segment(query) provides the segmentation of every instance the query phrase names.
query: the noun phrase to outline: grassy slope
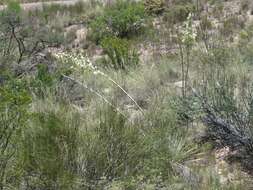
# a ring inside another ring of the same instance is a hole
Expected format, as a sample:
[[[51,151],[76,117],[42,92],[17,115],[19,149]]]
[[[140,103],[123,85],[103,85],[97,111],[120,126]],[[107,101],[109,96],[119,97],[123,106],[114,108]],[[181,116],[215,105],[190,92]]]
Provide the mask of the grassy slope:
[[[59,183],[59,188],[68,189],[73,182],[77,189],[82,182],[86,185],[96,184],[98,188],[118,189],[127,187],[131,189],[154,189],[163,186],[169,189],[208,189],[244,189],[246,184],[230,185],[234,187],[223,186],[219,182],[219,177],[215,157],[210,147],[197,145],[193,140],[194,135],[202,128],[198,123],[193,123],[190,130],[186,129],[178,115],[178,111],[183,111],[173,105],[173,101],[177,100],[180,93],[180,87],[175,86],[174,82],[180,81],[180,59],[178,55],[170,55],[170,53],[162,53],[160,44],[167,40],[167,26],[165,25],[154,32],[155,35],[160,34],[155,39],[150,36],[145,37],[145,43],[140,38],[137,45],[152,44],[153,48],[147,47],[149,57],[144,57],[145,61],[138,68],[130,69],[127,73],[114,70],[99,68],[120,84],[136,101],[147,105],[144,116],[135,108],[127,96],[116,86],[102,76],[79,72],[80,68],[72,72],[71,76],[78,81],[84,81],[91,87],[95,89],[120,108],[128,118],[123,119],[110,110],[104,101],[93,93],[79,85],[67,85],[63,82],[54,87],[49,87],[40,95],[34,96],[31,105],[31,112],[42,115],[41,120],[31,119],[23,137],[26,143],[20,145],[25,149],[20,158],[24,168],[24,174],[29,176],[29,172],[42,175],[42,179],[34,177],[31,181],[34,187],[44,184],[53,187],[55,181]],[[196,64],[190,66],[191,78],[197,82],[202,81],[200,77],[206,70],[198,60],[206,55],[199,50],[192,54],[191,61]],[[64,22],[71,20],[63,12],[64,16],[49,20],[49,24],[56,25],[62,29],[60,33],[64,31]],[[80,170],[79,176],[71,176],[73,163],[70,156],[65,156],[72,153],[77,159],[77,165],[81,168],[85,166],[85,170]],[[237,70],[238,64],[231,64],[229,72],[234,72],[239,81],[243,71],[248,69],[240,65],[241,70]],[[189,171],[189,167],[191,172],[202,178],[201,184],[190,176],[184,176],[184,171]],[[228,172],[225,165],[222,161],[219,167],[222,172]],[[55,160],[64,165],[55,165]],[[14,174],[10,170],[10,174],[17,175],[14,168]],[[71,148],[75,144],[78,150]],[[105,178],[113,176],[115,180]],[[35,146],[29,147],[29,142]],[[62,88],[62,92],[55,91]],[[53,176],[55,180],[51,183]],[[95,52],[90,50],[90,54]],[[78,129],[73,132],[73,128]],[[39,168],[34,163],[39,164]],[[22,162],[24,158],[26,162]],[[46,180],[42,182],[38,180]]]
[[[19,0],[16,2],[25,3],[29,3],[40,2],[44,2],[57,1],[61,1],[59,0]],[[5,1],[0,1],[0,5],[2,5],[6,3]]]

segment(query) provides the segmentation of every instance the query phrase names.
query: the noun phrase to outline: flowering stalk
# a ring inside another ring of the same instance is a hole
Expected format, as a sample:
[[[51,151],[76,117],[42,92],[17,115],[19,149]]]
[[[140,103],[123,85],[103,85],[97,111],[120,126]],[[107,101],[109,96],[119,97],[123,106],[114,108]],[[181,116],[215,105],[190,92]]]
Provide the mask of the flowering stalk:
[[[79,54],[75,55],[71,55],[64,53],[54,55],[59,59],[63,60],[67,60],[73,63],[74,65],[70,68],[75,69],[76,66],[78,70],[82,69],[83,70],[87,70],[91,71],[94,75],[99,75],[106,78],[107,79],[123,91],[128,97],[136,106],[142,113],[143,115],[144,113],[144,111],[143,110],[130,94],[123,88],[114,80],[108,75],[101,71],[95,66],[92,63],[89,58],[82,56],[84,55]],[[100,97],[103,95],[99,94],[99,95],[96,93],[99,97],[103,98],[105,102],[109,103],[104,97]],[[91,91],[94,92],[94,90]]]
[[[181,61],[182,79],[182,85],[183,83],[182,92],[182,96],[185,97],[188,86],[189,75],[190,57],[190,52],[196,40],[197,34],[193,27],[192,23],[193,17],[192,19],[192,14],[190,13],[184,26],[180,31],[179,44],[180,53]],[[184,52],[185,50],[185,54]]]
[[[73,78],[66,75],[62,74],[63,77],[74,82],[87,89],[91,92],[95,94],[99,97],[106,103],[112,107],[118,112],[125,117],[126,117],[124,113],[120,111],[120,109],[115,106],[108,100],[98,92],[96,91],[92,88],[87,86],[86,84],[76,80]]]

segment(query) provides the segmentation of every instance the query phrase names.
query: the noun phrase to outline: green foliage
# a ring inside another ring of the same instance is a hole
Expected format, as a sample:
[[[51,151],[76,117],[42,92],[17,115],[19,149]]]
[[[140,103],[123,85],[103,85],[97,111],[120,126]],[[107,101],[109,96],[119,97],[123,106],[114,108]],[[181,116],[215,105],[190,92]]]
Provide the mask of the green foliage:
[[[102,46],[105,52],[108,56],[109,57],[113,67],[116,69],[127,69],[128,66],[134,66],[138,65],[139,61],[139,57],[138,54],[135,49],[132,49],[128,41],[127,40],[114,37],[107,37],[109,38],[104,38],[101,43]]]
[[[43,64],[39,64],[38,66],[37,64],[38,71],[37,75],[36,80],[40,81],[44,86],[51,86],[53,81],[53,79],[48,70],[48,69],[47,65]]]
[[[125,117],[119,114],[111,108],[103,110],[100,114],[99,119],[99,123],[94,126],[87,126],[86,133],[82,134],[82,154],[81,167],[86,168],[82,171],[88,184],[92,184],[96,183],[100,180],[106,179],[106,180],[112,180],[118,178],[123,178],[134,175],[138,171],[138,167],[144,157],[143,141],[139,131],[138,126],[127,125]]]
[[[30,119],[29,125],[23,133],[22,138],[22,165],[27,184],[27,189],[70,189],[73,184],[76,171],[77,164],[76,160],[78,156],[77,148],[79,124],[80,119],[78,114],[71,110],[71,108],[66,106],[61,106],[54,103],[55,108],[45,108],[46,110],[35,112],[31,121]]]
[[[2,189],[7,181],[16,175],[15,166],[17,156],[17,152],[19,147],[18,141],[20,138],[20,132],[24,129],[26,122],[28,118],[28,106],[31,102],[31,98],[27,90],[27,86],[23,81],[11,79],[9,77],[9,81],[4,84],[5,85],[0,86],[0,189]]]
[[[6,109],[4,108],[9,107],[13,107],[11,106],[18,108],[20,105],[21,109],[23,105],[25,105],[30,102],[30,99],[29,94],[27,90],[27,86],[25,82],[21,80],[9,79],[9,83],[8,81],[5,85],[1,86],[0,90],[1,94],[0,99],[1,99],[0,108]]]
[[[179,97],[175,98],[171,101],[171,105],[174,109],[177,116],[178,122],[184,125],[195,120],[200,117],[202,113],[201,110],[201,105],[199,101],[196,97],[193,96],[189,96],[184,98]]]
[[[176,128],[180,126],[178,126],[176,120],[172,126],[172,121],[169,121],[167,127],[166,125],[162,126],[157,126],[151,129],[147,138],[146,137],[147,142],[146,147],[148,151],[148,156],[145,161],[144,168],[145,173],[150,177],[153,175],[158,177],[159,175],[164,183],[167,179],[169,181],[172,176],[173,176],[174,172],[173,168],[173,164],[178,163],[182,163],[193,155],[198,151],[197,146],[193,143],[187,140],[186,136],[189,135],[186,130]],[[170,117],[171,120],[173,120],[173,113]]]
[[[186,21],[187,17],[188,17],[189,13],[191,13],[195,11],[195,6],[193,4],[189,3],[185,4],[178,4],[170,6],[166,11],[164,15],[164,20],[172,24],[177,24],[175,23]]]
[[[52,88],[55,83],[57,82],[58,78],[56,71],[55,73],[53,73],[49,72],[48,66],[45,64],[38,64],[37,67],[37,72],[33,80],[31,80],[30,85],[33,92],[33,93],[42,98],[46,96],[45,95],[44,92],[48,89]]]
[[[123,37],[130,37],[131,35],[135,35],[141,31],[143,27],[144,20],[146,16],[144,6],[140,3],[125,1],[117,1],[117,3],[109,7],[107,7],[102,15],[95,18],[95,20],[90,23],[91,32],[90,34],[90,38],[94,41],[98,43],[99,42],[104,38],[107,37],[114,36],[122,38]]]
[[[7,64],[3,62],[7,61],[12,62],[17,56],[16,48],[12,47],[14,46],[18,47],[18,44],[13,42],[14,40],[13,41],[10,37],[13,30],[11,29],[14,27],[20,27],[21,23],[21,16],[19,8],[19,4],[11,1],[6,9],[0,12],[0,33],[4,35],[2,36],[6,36],[6,38],[1,39],[0,49],[0,53],[2,60],[1,59],[1,64]]]
[[[8,2],[7,7],[9,11],[17,13],[20,13],[21,11],[21,7],[19,3],[18,2],[18,1],[11,0],[9,1]]]

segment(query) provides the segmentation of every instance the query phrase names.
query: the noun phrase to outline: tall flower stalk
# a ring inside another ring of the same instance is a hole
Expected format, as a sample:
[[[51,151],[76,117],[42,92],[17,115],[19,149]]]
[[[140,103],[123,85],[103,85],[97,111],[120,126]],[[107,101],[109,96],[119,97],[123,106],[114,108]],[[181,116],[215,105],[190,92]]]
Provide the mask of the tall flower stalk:
[[[193,26],[193,20],[191,12],[187,18],[187,20],[184,25],[183,28],[180,28],[179,37],[179,41],[178,39],[179,44],[180,56],[181,62],[182,82],[182,95],[184,98],[187,94],[188,85],[189,79],[189,75],[190,59],[190,55],[191,51],[196,39],[197,34],[196,33]]]
[[[144,111],[131,95],[119,84],[111,77],[105,73],[100,70],[96,66],[92,64],[91,60],[87,57],[82,55],[83,54],[76,54],[58,53],[60,54],[55,54],[55,57],[63,62],[66,61],[73,63],[74,64],[70,67],[79,71],[80,71],[80,68],[83,71],[89,71],[95,75],[98,75],[105,78],[116,86],[127,95],[127,96],[136,106],[141,112],[143,115],[144,113]],[[111,106],[115,107],[114,105],[101,94],[93,89],[88,87],[87,85],[71,77],[64,75],[63,76],[68,79],[76,82],[84,87],[90,91],[95,94],[99,97],[105,102]],[[118,112],[122,112],[117,108],[116,109]]]

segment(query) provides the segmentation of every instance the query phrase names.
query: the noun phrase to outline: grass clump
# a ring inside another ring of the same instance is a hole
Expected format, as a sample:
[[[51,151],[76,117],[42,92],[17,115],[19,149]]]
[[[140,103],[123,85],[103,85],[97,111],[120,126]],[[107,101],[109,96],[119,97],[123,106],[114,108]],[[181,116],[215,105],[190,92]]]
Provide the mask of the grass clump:
[[[99,123],[95,124],[93,127],[89,126],[86,127],[86,134],[81,135],[81,139],[82,143],[81,152],[80,167],[85,167],[85,170],[80,171],[85,178],[86,182],[92,186],[93,185],[100,186],[104,179],[106,183],[112,180],[116,179],[120,179],[124,180],[130,176],[134,176],[138,171],[140,164],[144,158],[145,152],[143,148],[143,142],[142,137],[139,130],[138,125],[128,125],[125,117],[121,115],[116,112],[111,108],[107,108],[99,113]]]
[[[108,56],[110,60],[113,67],[113,68],[118,69],[123,69],[123,70],[127,69],[128,66],[134,66],[138,65],[139,61],[139,57],[138,54],[135,49],[132,49],[128,41],[127,40],[114,37],[107,37],[109,38],[104,38],[101,43],[102,47],[104,50],[104,51]]]
[[[77,164],[76,160],[78,156],[77,145],[80,117],[75,111],[70,111],[70,107],[55,104],[52,108],[48,107],[46,108],[39,104],[40,108],[35,108],[33,116],[30,120],[29,124],[23,132],[22,149],[22,154],[21,158],[23,170],[23,175],[26,180],[27,188],[35,189],[39,188],[48,189],[70,189],[75,181],[74,179],[76,171]],[[62,118],[63,112],[67,113]],[[65,112],[67,108],[69,112]]]

